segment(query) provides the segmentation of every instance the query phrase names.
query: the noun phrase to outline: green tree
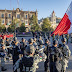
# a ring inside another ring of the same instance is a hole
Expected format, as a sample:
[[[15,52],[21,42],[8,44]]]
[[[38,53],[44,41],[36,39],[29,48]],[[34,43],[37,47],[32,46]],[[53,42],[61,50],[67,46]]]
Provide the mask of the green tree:
[[[9,27],[9,32],[11,29],[11,32],[14,32],[18,26],[19,21],[17,20],[19,19],[15,19],[12,21],[12,25],[11,23]]]
[[[31,15],[33,16],[29,19],[31,27],[31,31],[35,32],[36,31],[40,31],[41,29],[38,24],[38,21],[37,16],[33,15]]]
[[[38,22],[37,16],[33,15],[32,16],[29,20],[30,25],[37,24],[37,20]]]
[[[12,32],[10,25],[7,30],[9,31],[7,32]]]
[[[46,32],[49,31],[53,30],[51,26],[51,22],[50,22],[49,18],[45,18],[43,21],[43,23],[41,27],[42,27],[42,31]]]
[[[6,28],[4,24],[0,26],[2,27],[2,32],[5,32],[6,30]]]
[[[26,31],[25,24],[26,23],[22,23],[19,29],[20,32],[25,32]]]
[[[35,32],[36,31],[40,31],[41,29],[38,24],[33,24],[31,27],[31,31]]]

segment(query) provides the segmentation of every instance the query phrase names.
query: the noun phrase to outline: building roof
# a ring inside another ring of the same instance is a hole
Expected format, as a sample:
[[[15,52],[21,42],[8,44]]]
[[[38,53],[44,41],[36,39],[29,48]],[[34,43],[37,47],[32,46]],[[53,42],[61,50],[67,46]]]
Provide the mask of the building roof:
[[[13,12],[20,11],[18,12],[23,12],[27,13],[25,12],[35,13],[37,11],[23,11],[18,8],[15,10],[14,11],[14,7],[13,10],[5,10],[7,9],[3,10],[0,10],[0,11],[5,12],[5,11],[9,12]]]

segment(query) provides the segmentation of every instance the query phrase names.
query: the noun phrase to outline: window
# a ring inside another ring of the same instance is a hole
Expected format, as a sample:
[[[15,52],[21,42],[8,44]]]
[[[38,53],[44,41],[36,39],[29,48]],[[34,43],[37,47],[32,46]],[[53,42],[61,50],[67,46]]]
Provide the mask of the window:
[[[26,14],[26,18],[27,20],[27,16]]]
[[[2,14],[2,18],[4,18],[4,14]]]
[[[11,18],[11,14],[9,14],[9,18]]]
[[[4,24],[4,20],[2,20],[2,24]]]
[[[11,21],[8,22],[11,24]]]
[[[20,14],[17,14],[17,18],[20,18]]]
[[[28,25],[28,21],[25,21],[25,25]]]

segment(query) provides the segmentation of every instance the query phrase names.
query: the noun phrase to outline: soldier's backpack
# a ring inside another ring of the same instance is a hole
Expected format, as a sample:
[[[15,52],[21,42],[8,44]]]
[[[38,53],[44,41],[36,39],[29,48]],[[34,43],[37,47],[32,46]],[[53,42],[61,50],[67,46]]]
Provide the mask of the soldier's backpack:
[[[33,65],[33,61],[34,63],[33,58],[34,57],[30,57],[24,56],[22,60],[23,62],[24,68],[25,66],[25,71],[28,71],[26,70],[30,71],[30,69]]]
[[[32,67],[33,63],[33,57],[30,57],[24,56],[22,60],[23,60],[23,63],[25,67]]]

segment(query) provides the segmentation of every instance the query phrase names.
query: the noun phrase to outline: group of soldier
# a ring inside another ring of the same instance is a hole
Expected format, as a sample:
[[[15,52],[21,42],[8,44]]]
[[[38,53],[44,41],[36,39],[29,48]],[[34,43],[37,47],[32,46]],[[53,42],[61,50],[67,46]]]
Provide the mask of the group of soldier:
[[[56,36],[54,35],[52,36],[48,34],[49,35],[45,34],[42,34],[44,35],[37,33],[39,34],[33,35],[33,38],[31,38],[27,41],[26,39],[22,38],[20,43],[19,41],[18,41],[16,37],[15,37],[12,39],[10,39],[6,38],[6,40],[0,39],[0,51],[1,65],[1,69],[2,71],[6,71],[4,62],[5,62],[4,60],[5,56],[7,60],[8,58],[8,57],[12,56],[13,64],[13,71],[16,72],[17,72],[18,67],[20,70],[20,72],[36,72],[36,69],[40,68],[38,66],[38,64],[39,62],[44,61],[44,72],[66,72],[66,67],[67,69],[68,65],[69,58],[71,54],[71,52],[67,44],[65,44],[69,42],[68,39],[69,41],[69,37],[68,33],[65,37],[64,33],[62,36],[56,35]],[[62,42],[59,42],[60,41]]]

